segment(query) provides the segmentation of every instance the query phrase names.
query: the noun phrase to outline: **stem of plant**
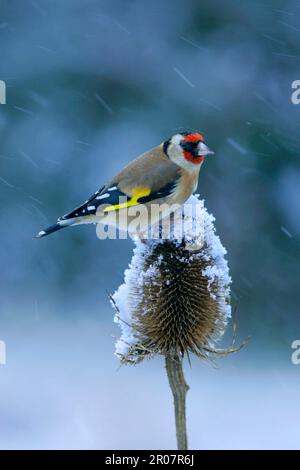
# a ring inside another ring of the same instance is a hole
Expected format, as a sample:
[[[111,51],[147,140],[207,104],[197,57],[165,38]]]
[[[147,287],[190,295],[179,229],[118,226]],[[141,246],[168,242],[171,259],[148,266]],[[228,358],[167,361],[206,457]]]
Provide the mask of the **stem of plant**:
[[[169,353],[165,355],[165,365],[169,382],[173,397],[175,416],[176,427],[177,445],[178,450],[187,450],[188,448],[186,424],[186,394],[189,388],[189,387],[185,381],[182,364],[182,360],[177,353]]]

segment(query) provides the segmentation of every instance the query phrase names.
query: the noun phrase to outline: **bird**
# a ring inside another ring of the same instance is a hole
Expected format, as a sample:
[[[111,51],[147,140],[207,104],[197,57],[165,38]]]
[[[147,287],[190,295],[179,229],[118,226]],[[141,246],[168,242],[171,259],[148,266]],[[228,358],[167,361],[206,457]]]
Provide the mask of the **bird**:
[[[122,230],[128,230],[128,221],[124,215],[128,216],[129,210],[133,208],[141,211],[143,207],[147,209],[154,204],[163,205],[163,210],[157,217],[164,217],[172,212],[172,206],[179,207],[197,190],[199,171],[206,156],[214,153],[207,145],[202,134],[196,131],[183,131],[175,134],[157,146],[147,151],[132,161],[105,185],[98,190],[82,204],[66,214],[58,218],[56,223],[40,231],[34,238],[40,239],[64,228],[84,224],[104,224],[114,226]],[[144,229],[149,222],[148,217],[141,225],[140,230]]]

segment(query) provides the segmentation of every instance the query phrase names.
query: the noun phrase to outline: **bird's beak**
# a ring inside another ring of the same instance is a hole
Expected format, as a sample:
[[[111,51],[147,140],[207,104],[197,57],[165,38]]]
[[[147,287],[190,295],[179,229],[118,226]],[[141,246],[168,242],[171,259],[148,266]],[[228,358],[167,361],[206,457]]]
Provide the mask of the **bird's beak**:
[[[199,157],[200,156],[205,156],[210,154],[214,154],[215,153],[211,150],[209,148],[205,143],[201,142],[200,142],[197,147]]]

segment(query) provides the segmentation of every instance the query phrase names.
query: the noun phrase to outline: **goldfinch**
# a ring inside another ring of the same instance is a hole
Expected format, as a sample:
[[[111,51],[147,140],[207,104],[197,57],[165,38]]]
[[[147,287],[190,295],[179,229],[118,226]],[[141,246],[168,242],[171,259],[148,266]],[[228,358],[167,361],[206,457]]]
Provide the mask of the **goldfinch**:
[[[147,209],[154,204],[164,205],[164,212],[159,215],[164,217],[172,212],[171,206],[182,205],[197,188],[199,172],[204,159],[208,155],[213,153],[206,144],[202,135],[197,132],[182,132],[176,134],[161,144],[138,157],[130,163],[107,184],[97,191],[80,206],[58,219],[57,223],[39,232],[35,238],[41,238],[68,226],[91,223],[101,223],[114,226],[124,230],[128,229],[128,211],[132,208],[138,209],[142,206]],[[124,228],[121,221],[126,221]],[[149,224],[148,217],[145,225]]]

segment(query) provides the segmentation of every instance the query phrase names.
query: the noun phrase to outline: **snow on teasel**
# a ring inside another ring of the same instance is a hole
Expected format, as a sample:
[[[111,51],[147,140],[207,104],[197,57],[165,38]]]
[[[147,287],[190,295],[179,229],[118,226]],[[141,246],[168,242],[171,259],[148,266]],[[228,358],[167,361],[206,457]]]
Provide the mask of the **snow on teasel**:
[[[171,224],[163,221],[163,228],[170,231],[169,239],[145,239],[135,238],[135,247],[133,257],[124,277],[124,282],[111,298],[116,311],[115,320],[121,328],[122,334],[116,345],[116,354],[123,363],[135,363],[147,356],[172,352],[182,354],[192,352],[203,358],[207,358],[218,351],[214,349],[214,345],[224,332],[228,319],[231,315],[230,296],[230,287],[231,281],[227,262],[225,258],[226,251],[215,232],[214,217],[207,212],[203,201],[196,196],[191,196],[182,208],[175,212]]]

